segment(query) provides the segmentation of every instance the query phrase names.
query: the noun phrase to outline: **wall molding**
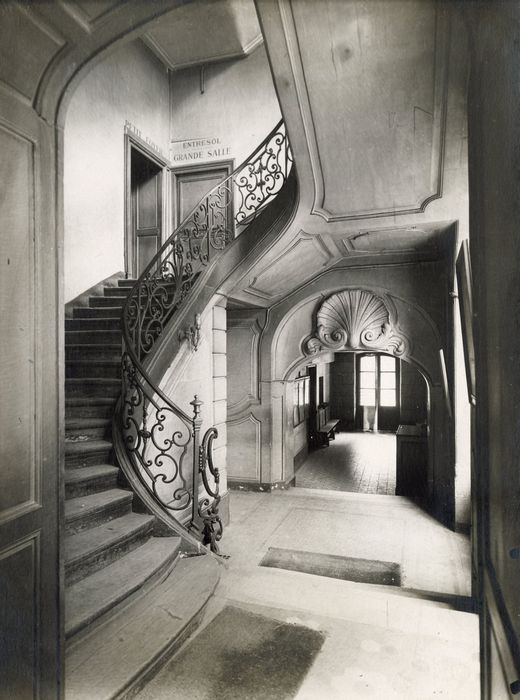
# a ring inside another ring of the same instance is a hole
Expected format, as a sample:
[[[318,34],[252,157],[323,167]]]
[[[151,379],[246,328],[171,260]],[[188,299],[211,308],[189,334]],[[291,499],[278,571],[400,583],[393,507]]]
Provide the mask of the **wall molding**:
[[[262,469],[262,454],[261,456],[262,443],[261,435],[262,423],[251,412],[245,416],[238,418],[231,419],[227,421],[228,431],[227,450],[228,448],[228,468],[227,475],[229,481],[238,481],[255,483],[261,481]],[[233,443],[230,439],[229,427],[237,427],[249,423],[254,426],[255,434],[255,478],[242,477],[234,477],[229,468],[229,455],[230,451],[233,447]]]

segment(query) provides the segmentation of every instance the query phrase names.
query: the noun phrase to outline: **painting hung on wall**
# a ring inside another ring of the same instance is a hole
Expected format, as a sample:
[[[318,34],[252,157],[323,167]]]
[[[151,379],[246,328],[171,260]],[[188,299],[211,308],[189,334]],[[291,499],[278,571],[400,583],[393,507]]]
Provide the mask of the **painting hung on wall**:
[[[458,289],[459,305],[461,320],[465,365],[469,402],[474,405],[476,404],[475,369],[475,356],[472,317],[473,312],[472,297],[472,285],[471,264],[469,250],[469,242],[466,240],[462,242],[456,264],[456,268]]]

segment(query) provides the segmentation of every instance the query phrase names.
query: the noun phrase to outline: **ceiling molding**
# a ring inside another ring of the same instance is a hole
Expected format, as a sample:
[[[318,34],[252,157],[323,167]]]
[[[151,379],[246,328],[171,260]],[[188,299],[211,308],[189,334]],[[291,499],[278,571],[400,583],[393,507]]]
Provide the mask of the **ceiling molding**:
[[[315,235],[300,231],[297,237],[277,256],[265,265],[263,270],[256,275],[244,291],[253,296],[269,301],[291,290],[293,285],[292,277],[288,270],[294,270],[295,281],[307,279],[316,274],[318,263],[320,268],[325,267],[331,263],[335,256],[325,244],[321,236],[316,234]],[[311,257],[306,266],[303,259],[302,251],[306,247],[311,253]],[[278,286],[272,286],[272,282],[268,281],[273,277],[279,281]],[[321,265],[317,262],[321,258]]]

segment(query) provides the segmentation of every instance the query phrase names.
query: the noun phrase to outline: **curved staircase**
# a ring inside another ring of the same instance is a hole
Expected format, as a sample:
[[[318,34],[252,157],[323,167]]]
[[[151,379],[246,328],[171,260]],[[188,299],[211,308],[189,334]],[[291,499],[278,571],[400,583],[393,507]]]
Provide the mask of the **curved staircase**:
[[[103,295],[91,296],[87,307],[73,308],[73,319],[66,319],[65,342],[66,364],[65,527],[66,638],[72,640],[101,621],[109,613],[113,613],[121,603],[128,603],[133,595],[168,571],[178,556],[181,541],[179,537],[153,537],[155,518],[150,514],[134,512],[135,501],[133,492],[120,486],[119,468],[115,464],[111,434],[112,417],[121,391],[120,368],[122,347],[121,318],[123,303],[135,281],[120,280],[117,287],[105,286]]]
[[[65,574],[66,580],[65,632],[67,640],[66,699],[131,697],[194,630],[220,577],[216,556],[181,556],[181,547],[192,555],[217,553],[223,527],[219,514],[219,469],[213,462],[212,445],[218,434],[212,426],[202,434],[201,402],[194,396],[191,416],[162,391],[161,381],[168,366],[191,334],[196,334],[196,323],[216,290],[238,266],[279,236],[293,215],[297,188],[287,136],[281,121],[250,157],[227,178],[209,192],[166,241],[138,280],[121,280],[89,298],[89,305],[73,308],[73,318],[66,320]]]

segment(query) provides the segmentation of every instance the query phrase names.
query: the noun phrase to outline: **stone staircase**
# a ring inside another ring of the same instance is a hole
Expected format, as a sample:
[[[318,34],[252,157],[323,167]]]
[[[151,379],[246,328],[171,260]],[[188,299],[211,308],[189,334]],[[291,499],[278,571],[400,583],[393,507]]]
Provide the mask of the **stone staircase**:
[[[168,574],[179,555],[180,537],[154,537],[154,516],[135,512],[133,493],[120,485],[119,468],[114,464],[111,436],[111,421],[120,392],[120,363],[122,344],[120,321],[123,304],[132,285],[133,280],[119,280],[116,287],[105,286],[103,295],[90,296],[88,305],[73,308],[73,318],[66,320],[65,337],[66,370],[65,393],[66,400],[65,485],[65,527],[66,637],[69,642],[75,641],[107,619],[153,584]]]

